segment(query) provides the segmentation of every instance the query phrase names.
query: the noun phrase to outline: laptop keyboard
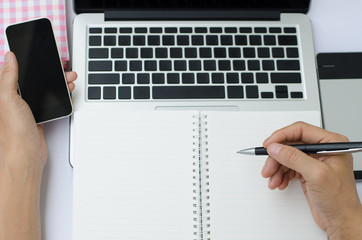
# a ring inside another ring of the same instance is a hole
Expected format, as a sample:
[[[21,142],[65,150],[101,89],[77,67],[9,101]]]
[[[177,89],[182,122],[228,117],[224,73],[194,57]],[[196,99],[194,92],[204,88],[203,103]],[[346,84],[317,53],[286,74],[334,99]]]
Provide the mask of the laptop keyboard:
[[[140,27],[111,27],[89,26],[88,33],[87,100],[92,101],[106,100],[124,101],[206,99],[225,100],[290,99],[299,100],[305,98],[299,50],[298,32],[297,27],[284,26],[278,27]]]

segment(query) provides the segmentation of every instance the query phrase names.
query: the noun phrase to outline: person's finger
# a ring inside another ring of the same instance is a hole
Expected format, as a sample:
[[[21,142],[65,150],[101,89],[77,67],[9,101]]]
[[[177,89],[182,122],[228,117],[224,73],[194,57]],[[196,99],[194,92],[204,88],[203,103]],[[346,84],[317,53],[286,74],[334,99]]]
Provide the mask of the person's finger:
[[[268,147],[271,143],[275,142],[282,143],[298,142],[311,143],[334,142],[344,142],[349,140],[345,136],[327,131],[321,128],[302,122],[297,122],[293,124],[276,131],[268,138],[264,141],[263,146]]]
[[[68,83],[68,87],[70,93],[71,92],[75,89],[75,84],[73,82],[69,82],[71,83]]]
[[[77,75],[76,72],[65,72],[65,76],[68,84],[69,83],[75,81],[77,79]]]
[[[288,171],[289,169],[284,166],[280,166],[276,173],[270,177],[270,181],[269,181],[268,185],[270,189],[274,189],[278,187],[279,187],[282,182],[284,174],[284,173]]]
[[[277,143],[271,143],[267,149],[269,156],[273,158],[281,164],[295,171],[300,173],[305,179],[310,179],[314,175],[313,171],[316,169],[321,169],[323,164],[319,161],[309,156],[297,149],[293,147],[284,145]]]
[[[270,177],[274,174],[275,174],[278,169],[279,169],[280,165],[280,163],[273,159],[274,158],[268,157],[263,168],[261,173],[264,178],[266,178]]]
[[[4,58],[4,63],[2,67],[1,66],[0,77],[0,91],[2,91],[5,93],[17,93],[18,85],[18,66],[17,61],[15,55],[11,52],[7,52]]]

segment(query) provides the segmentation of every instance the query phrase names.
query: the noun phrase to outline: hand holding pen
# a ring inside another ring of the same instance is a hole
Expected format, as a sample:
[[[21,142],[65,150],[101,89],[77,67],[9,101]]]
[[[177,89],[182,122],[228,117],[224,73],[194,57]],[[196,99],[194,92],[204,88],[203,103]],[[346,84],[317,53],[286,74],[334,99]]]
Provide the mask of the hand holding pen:
[[[295,178],[300,178],[302,187],[314,218],[317,224],[326,232],[331,240],[336,239],[347,239],[346,236],[362,236],[362,207],[358,197],[353,174],[353,162],[351,154],[325,155],[308,155],[294,147],[287,145],[296,144],[310,144],[340,142],[348,142],[347,138],[341,135],[327,131],[322,129],[302,122],[298,122],[275,132],[264,142],[263,147],[267,149],[268,157],[262,170],[262,176],[269,179],[269,188],[273,189],[278,188],[282,190],[286,188],[291,180]]]

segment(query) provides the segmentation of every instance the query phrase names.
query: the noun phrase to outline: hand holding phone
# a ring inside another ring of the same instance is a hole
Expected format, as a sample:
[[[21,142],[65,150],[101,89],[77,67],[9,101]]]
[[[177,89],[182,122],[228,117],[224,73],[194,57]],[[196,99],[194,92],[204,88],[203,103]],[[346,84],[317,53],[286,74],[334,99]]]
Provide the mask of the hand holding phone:
[[[18,81],[20,94],[30,107],[37,123],[42,123],[68,116],[72,113],[73,109],[60,57],[56,44],[55,39],[50,20],[45,18],[34,20],[7,26],[6,33],[10,49],[16,56],[19,67],[19,79]]]

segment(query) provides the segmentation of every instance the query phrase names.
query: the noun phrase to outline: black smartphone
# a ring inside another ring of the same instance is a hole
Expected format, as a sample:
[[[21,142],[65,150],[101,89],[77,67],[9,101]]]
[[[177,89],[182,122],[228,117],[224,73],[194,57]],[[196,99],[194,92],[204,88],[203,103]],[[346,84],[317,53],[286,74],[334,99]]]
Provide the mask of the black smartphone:
[[[6,28],[6,34],[10,50],[16,55],[19,67],[19,79],[18,81],[20,94],[30,107],[37,123],[42,123],[68,116],[72,113],[73,110],[69,92],[66,81],[62,64],[56,43],[50,19],[44,18],[34,20],[11,25]]]

